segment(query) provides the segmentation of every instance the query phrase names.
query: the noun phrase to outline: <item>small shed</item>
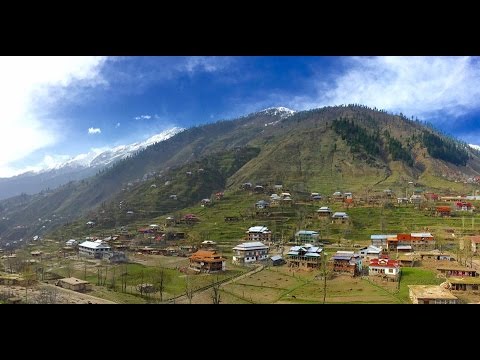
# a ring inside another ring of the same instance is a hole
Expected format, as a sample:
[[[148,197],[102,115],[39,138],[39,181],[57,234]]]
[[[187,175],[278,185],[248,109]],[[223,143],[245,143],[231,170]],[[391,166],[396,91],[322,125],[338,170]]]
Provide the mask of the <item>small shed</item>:
[[[270,258],[270,259],[273,266],[280,266],[286,263],[286,261],[282,258],[283,257],[279,255],[275,255]]]

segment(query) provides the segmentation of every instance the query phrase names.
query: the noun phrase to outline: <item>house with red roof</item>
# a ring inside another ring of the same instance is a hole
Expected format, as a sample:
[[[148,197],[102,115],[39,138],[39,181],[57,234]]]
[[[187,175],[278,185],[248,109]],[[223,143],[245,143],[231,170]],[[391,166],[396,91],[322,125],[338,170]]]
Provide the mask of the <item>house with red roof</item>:
[[[368,269],[369,269],[369,276],[380,276],[394,281],[398,281],[400,274],[401,269],[398,261],[390,259],[382,258],[377,259],[371,259]]]

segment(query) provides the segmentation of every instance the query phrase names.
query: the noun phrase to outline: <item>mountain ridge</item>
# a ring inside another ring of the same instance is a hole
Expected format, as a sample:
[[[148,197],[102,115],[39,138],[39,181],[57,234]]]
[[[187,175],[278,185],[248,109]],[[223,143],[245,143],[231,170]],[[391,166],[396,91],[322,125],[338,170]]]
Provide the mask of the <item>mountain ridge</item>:
[[[97,172],[119,160],[124,159],[149,146],[157,142],[163,141],[186,129],[178,127],[174,127],[154,135],[145,140],[125,145],[120,145],[110,148],[95,149],[87,153],[79,154],[49,167],[38,171],[30,171],[8,178],[0,178],[0,200],[23,193],[28,194],[34,194],[46,189],[53,189],[70,181],[83,179],[93,175]]]
[[[400,115],[395,115],[358,105],[348,105],[315,109],[291,113],[278,111],[257,112],[235,119],[191,127],[164,141],[151,145],[99,172],[96,176],[64,185],[57,190],[31,196],[19,197],[0,202],[0,218],[9,218],[0,223],[0,236],[7,238],[33,235],[44,225],[47,231],[64,222],[98,211],[99,206],[115,206],[110,203],[123,198],[136,205],[137,209],[147,208],[147,202],[154,201],[154,211],[170,204],[165,187],[176,168],[175,180],[182,189],[186,186],[192,186],[188,168],[198,168],[198,162],[207,162],[211,159],[222,159],[222,155],[244,149],[259,149],[223,180],[227,190],[234,191],[244,182],[272,185],[276,183],[283,184],[294,194],[306,194],[312,191],[327,194],[337,190],[352,191],[357,194],[389,188],[403,192],[410,181],[435,191],[466,191],[464,183],[480,175],[480,157],[476,151],[459,142],[438,133],[423,124]],[[54,224],[42,225],[36,220],[46,215],[64,218]],[[149,200],[145,184],[154,185],[161,197]],[[197,191],[203,195],[211,189],[206,182]],[[141,217],[148,221],[154,215],[144,211]],[[25,230],[14,232],[10,229],[25,225]],[[216,160],[220,165],[224,160]],[[448,159],[459,163],[450,163]]]

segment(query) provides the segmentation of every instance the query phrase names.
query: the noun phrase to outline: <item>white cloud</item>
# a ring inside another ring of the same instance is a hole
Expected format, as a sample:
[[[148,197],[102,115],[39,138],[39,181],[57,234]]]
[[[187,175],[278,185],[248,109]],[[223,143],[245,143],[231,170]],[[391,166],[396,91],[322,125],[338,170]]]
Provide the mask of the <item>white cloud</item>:
[[[99,134],[101,133],[101,129],[100,128],[96,128],[90,127],[88,130],[88,134]]]
[[[469,57],[356,57],[346,59],[347,70],[336,77],[333,85],[324,81],[317,82],[318,97],[314,99],[301,99],[297,106],[304,109],[308,107],[356,103],[393,111],[400,111],[408,115],[416,115],[420,117],[434,116],[439,112],[456,117],[463,115],[469,111],[480,107],[480,67],[477,59]]]
[[[135,120],[148,120],[152,118],[152,116],[150,115],[142,115],[134,117]]]
[[[228,57],[204,56],[194,56],[186,58],[186,62],[180,65],[180,70],[185,70],[190,73],[198,71],[213,72],[218,71],[223,69],[229,65],[231,59]]]
[[[121,123],[120,125],[120,121],[119,123],[118,121],[115,127],[116,128],[120,127]]]
[[[60,138],[62,133],[59,124],[48,116],[48,108],[61,100],[68,94],[67,90],[77,86],[95,86],[101,83],[105,83],[100,76],[100,71],[105,59],[101,57],[0,57],[0,132],[0,177],[9,176],[15,172],[14,163],[43,148],[54,145]]]

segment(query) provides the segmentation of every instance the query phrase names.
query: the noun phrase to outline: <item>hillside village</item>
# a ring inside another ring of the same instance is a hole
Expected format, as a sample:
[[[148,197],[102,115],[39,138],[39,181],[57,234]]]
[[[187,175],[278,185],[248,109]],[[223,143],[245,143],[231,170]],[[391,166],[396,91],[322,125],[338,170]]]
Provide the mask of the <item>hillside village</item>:
[[[348,105],[287,114],[266,112],[186,130],[100,172],[94,177],[30,196],[24,195],[0,202],[0,303],[205,303],[218,304],[241,303],[479,303],[480,187],[480,156],[476,151],[438,134],[415,121],[358,105]]]
[[[479,224],[475,224],[479,199],[475,196],[449,194],[441,195],[413,187],[401,196],[389,189],[369,193],[368,197],[338,190],[331,194],[292,192],[283,184],[257,185],[246,182],[237,189],[217,191],[188,209],[156,218],[156,223],[142,224],[137,221],[110,232],[99,228],[94,220],[87,221],[78,229],[76,238],[36,239],[25,248],[13,249],[8,245],[1,249],[3,270],[0,275],[2,302],[40,302],[46,298],[75,303],[105,301],[136,303],[150,302],[161,303],[301,303],[305,302],[322,303],[325,290],[325,302],[434,303],[475,303],[480,301],[478,268],[480,264],[477,251]],[[92,299],[78,300],[76,294],[87,295]],[[61,300],[60,291],[67,289],[70,293]],[[239,213],[231,214],[232,203]]]

